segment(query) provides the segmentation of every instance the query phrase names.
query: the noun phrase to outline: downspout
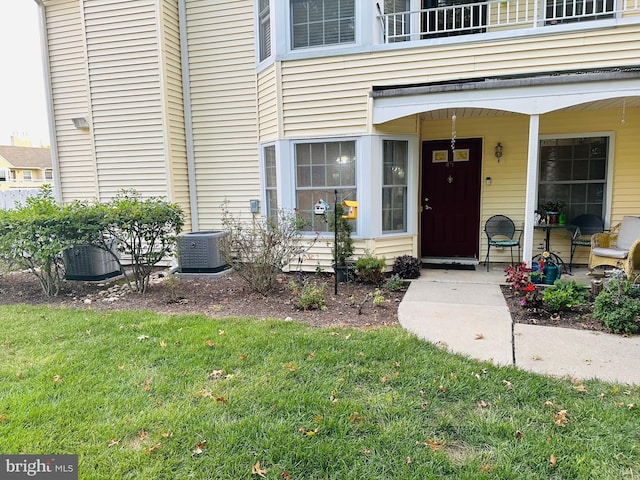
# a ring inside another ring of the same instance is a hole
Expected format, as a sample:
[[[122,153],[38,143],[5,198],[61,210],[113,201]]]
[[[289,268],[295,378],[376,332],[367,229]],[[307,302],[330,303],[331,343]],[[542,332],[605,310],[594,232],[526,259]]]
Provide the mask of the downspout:
[[[42,0],[34,0],[39,9],[39,25],[42,59],[42,65],[45,88],[45,95],[47,112],[51,151],[52,170],[54,182],[53,189],[56,200],[61,202],[62,198],[61,184],[57,151],[57,141],[55,133],[54,117],[53,112],[53,97],[50,73],[49,55],[46,31],[46,16],[45,7]]]
[[[197,189],[195,165],[195,160],[193,136],[192,114],[190,96],[190,81],[188,59],[187,28],[187,20],[185,0],[179,0],[178,4],[179,10],[179,28],[181,65],[183,96],[183,103],[185,122],[186,148],[191,218],[191,231],[195,232],[199,230]]]

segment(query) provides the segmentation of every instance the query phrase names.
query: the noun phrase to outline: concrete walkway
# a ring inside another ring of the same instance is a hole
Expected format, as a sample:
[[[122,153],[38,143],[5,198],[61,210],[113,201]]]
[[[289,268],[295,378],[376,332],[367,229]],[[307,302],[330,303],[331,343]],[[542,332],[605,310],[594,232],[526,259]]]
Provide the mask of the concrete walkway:
[[[520,324],[513,324],[500,287],[506,281],[502,267],[494,267],[487,273],[482,265],[474,271],[423,269],[420,279],[413,280],[398,309],[399,322],[403,327],[430,342],[447,347],[450,351],[466,355],[473,359],[486,360],[502,365],[512,364],[529,371],[557,376],[569,376],[580,379],[598,378],[606,381],[633,384],[640,384],[640,336],[627,337],[581,330]],[[589,280],[584,271],[574,270],[574,278],[579,282],[587,284]]]

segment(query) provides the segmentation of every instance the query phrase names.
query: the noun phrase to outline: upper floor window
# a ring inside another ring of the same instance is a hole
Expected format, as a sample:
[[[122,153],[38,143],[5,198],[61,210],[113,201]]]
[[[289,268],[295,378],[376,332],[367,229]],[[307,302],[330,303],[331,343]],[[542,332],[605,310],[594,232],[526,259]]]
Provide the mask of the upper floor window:
[[[353,43],[355,39],[355,0],[290,0],[291,14],[292,48],[299,48],[348,43]]]
[[[270,0],[259,0],[258,5],[259,12],[258,13],[258,32],[259,54],[259,59],[261,62],[271,56],[271,32],[270,9]]]
[[[562,138],[541,140],[540,149],[539,205],[549,202],[560,202],[565,205],[564,210],[569,220],[581,214],[594,214],[604,218],[604,205],[607,180],[607,168],[609,137],[588,137],[586,138]]]
[[[546,0],[546,5],[545,20],[547,25],[551,24],[568,23],[583,21],[588,21],[597,19],[610,18],[614,17],[615,5],[615,0]]]
[[[28,170],[24,170],[22,173],[22,177],[24,181],[31,181],[32,179],[32,172]]]

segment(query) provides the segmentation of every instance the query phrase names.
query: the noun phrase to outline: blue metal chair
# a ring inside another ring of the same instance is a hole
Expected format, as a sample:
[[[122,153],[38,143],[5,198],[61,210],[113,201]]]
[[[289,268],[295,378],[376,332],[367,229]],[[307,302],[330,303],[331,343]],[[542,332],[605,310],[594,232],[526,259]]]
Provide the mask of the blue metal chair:
[[[486,269],[489,271],[489,265],[490,251],[491,247],[500,248],[510,248],[512,266],[514,264],[513,253],[513,248],[518,247],[518,258],[520,258],[520,244],[523,231],[520,229],[516,229],[514,222],[509,217],[502,215],[496,215],[489,218],[485,224],[484,230],[487,236],[487,252],[485,260]]]

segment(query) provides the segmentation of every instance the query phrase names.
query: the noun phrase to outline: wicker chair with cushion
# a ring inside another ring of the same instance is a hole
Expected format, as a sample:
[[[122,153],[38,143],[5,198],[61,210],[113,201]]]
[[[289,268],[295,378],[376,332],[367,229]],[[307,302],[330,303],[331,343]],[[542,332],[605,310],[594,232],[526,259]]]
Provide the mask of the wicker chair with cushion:
[[[513,248],[518,246],[518,259],[520,259],[520,245],[522,234],[522,229],[516,229],[514,222],[509,217],[502,215],[496,215],[489,218],[485,224],[484,230],[487,236],[487,252],[485,260],[486,269],[489,271],[489,260],[490,250],[492,246],[498,248],[510,248],[511,258],[511,262],[513,265]]]
[[[622,222],[615,226],[608,232],[597,233],[592,236],[591,241],[591,249],[588,267],[590,271],[599,266],[610,266],[624,270],[628,278],[632,278],[635,273],[640,273],[640,217],[630,216],[624,216]]]
[[[575,251],[577,247],[591,247],[591,238],[593,234],[603,232],[604,228],[604,223],[601,217],[591,214],[582,214],[571,220],[570,224],[574,226],[571,239],[571,247],[569,269],[571,272]]]

